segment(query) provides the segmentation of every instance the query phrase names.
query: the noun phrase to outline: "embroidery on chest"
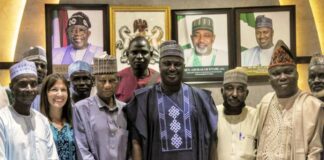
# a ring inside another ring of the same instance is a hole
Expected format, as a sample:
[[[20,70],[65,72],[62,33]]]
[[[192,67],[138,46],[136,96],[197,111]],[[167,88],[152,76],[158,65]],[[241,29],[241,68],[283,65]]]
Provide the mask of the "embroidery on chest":
[[[160,129],[160,136],[162,152],[165,152],[179,150],[192,150],[192,136],[190,107],[189,96],[189,90],[188,86],[184,85],[182,90],[183,94],[183,105],[179,106],[170,98],[162,93],[158,92],[157,94],[159,123]]]

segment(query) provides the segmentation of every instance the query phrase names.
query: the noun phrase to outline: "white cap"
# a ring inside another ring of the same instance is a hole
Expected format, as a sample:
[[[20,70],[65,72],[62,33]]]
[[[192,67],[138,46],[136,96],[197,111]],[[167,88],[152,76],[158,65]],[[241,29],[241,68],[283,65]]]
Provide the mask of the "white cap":
[[[23,60],[18,63],[10,67],[10,78],[11,80],[18,76],[22,74],[32,74],[36,76],[37,76],[37,70],[34,62],[32,62],[25,60]]]

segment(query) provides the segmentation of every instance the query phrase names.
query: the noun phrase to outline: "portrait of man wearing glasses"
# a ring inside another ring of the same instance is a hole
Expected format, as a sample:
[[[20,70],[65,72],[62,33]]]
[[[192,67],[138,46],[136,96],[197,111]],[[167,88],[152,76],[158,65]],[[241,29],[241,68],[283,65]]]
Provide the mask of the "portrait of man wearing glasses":
[[[91,29],[91,23],[88,16],[82,12],[76,12],[68,19],[66,31],[67,33],[68,39],[70,43],[68,46],[60,48],[54,48],[52,52],[53,56],[53,64],[70,64],[76,61],[80,60],[88,63],[89,64],[93,64],[92,59],[93,61],[93,57],[99,56],[103,54],[103,48],[98,46],[92,45],[92,44],[88,42],[88,40],[91,34],[90,27]]]

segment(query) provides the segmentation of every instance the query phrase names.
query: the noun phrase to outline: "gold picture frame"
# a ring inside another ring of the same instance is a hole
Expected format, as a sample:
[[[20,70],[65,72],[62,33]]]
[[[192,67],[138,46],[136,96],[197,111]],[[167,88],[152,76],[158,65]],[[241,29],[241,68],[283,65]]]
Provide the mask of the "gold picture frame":
[[[119,71],[129,66],[127,62],[127,58],[125,54],[125,50],[128,46],[130,40],[135,37],[139,35],[145,36],[149,41],[154,50],[153,58],[151,58],[150,67],[158,71],[158,62],[159,58],[158,47],[163,41],[170,39],[171,35],[171,14],[169,6],[110,6],[109,10],[110,28],[110,47],[111,55],[115,56],[117,60],[117,67],[118,71]]]

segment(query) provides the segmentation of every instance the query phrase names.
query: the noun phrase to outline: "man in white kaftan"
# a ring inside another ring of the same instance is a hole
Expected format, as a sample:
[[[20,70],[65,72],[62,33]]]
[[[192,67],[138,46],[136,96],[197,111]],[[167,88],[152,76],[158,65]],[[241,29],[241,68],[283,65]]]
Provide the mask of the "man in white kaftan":
[[[0,160],[44,160],[48,159],[53,160],[58,160],[58,157],[56,148],[47,118],[40,113],[31,108],[31,104],[38,92],[37,87],[37,73],[35,63],[25,60],[24,60],[10,67],[10,77],[11,79],[10,88],[13,93],[15,100],[13,104],[0,110]]]
[[[221,88],[222,96],[223,94],[224,103],[220,105],[217,105],[218,115],[219,113],[218,121],[217,134],[218,138],[217,147],[217,154],[219,160],[255,160],[256,156],[256,137],[258,121],[258,111],[254,107],[246,106],[245,101],[248,94],[247,83],[247,75],[242,71],[238,69],[233,69],[225,72],[224,76],[223,87]]]

